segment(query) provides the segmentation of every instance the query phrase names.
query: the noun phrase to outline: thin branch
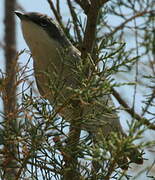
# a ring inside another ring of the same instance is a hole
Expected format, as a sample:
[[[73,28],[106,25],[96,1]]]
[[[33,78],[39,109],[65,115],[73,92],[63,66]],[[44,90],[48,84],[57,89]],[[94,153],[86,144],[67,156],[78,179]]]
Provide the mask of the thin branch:
[[[63,24],[62,21],[61,15],[58,13],[60,11],[57,11],[52,1],[53,0],[47,0],[47,2],[48,2],[53,13],[56,19],[60,25],[63,30],[65,29]],[[58,8],[58,5],[57,6]]]
[[[76,122],[75,122],[70,125],[69,136],[67,140],[66,149],[68,151],[64,152],[64,155],[63,155],[65,163],[64,168],[64,174],[63,179],[66,180],[70,179],[71,180],[79,180],[80,178],[77,170],[78,160],[78,155],[77,157],[78,152],[77,148],[78,146],[80,137],[81,129],[78,122]],[[76,121],[76,119],[74,120]]]
[[[60,12],[60,1],[58,0],[56,2],[56,7],[58,14],[62,14]]]
[[[153,91],[151,95],[150,96],[149,100],[147,102],[146,106],[143,110],[142,116],[145,115],[145,114],[149,108],[151,103],[152,103],[155,98],[155,89],[153,89]]]
[[[81,54],[82,58],[86,58],[87,54],[90,53],[91,55],[94,46],[96,31],[97,22],[99,11],[100,8],[96,6],[95,7],[95,3],[93,7],[91,5],[87,18],[87,22],[85,31],[84,35],[83,46],[82,44]]]
[[[109,1],[107,0],[101,0],[99,1],[91,0],[91,4],[89,10],[87,14],[87,22],[85,31],[84,36],[83,44],[81,50],[81,56],[82,58],[86,58],[89,53],[90,55],[93,51],[94,46],[96,37],[96,29],[98,17],[99,12],[101,7],[107,2]]]
[[[88,0],[75,0],[75,1],[84,11],[86,15],[87,15],[90,8],[90,4]]]
[[[147,126],[148,126],[149,129],[155,130],[155,125],[149,122],[149,120],[143,117],[142,117],[134,111],[134,109],[129,107],[127,104],[122,98],[117,91],[112,88],[112,93],[114,96],[118,101],[125,109],[125,111],[129,113],[132,117],[136,119],[143,124]]]
[[[119,30],[123,29],[125,25],[136,18],[140,17],[146,14],[148,14],[155,13],[155,11],[151,10],[153,11],[145,11],[138,13],[135,15],[131,17],[115,28],[114,31],[110,32],[112,33],[107,34],[107,36],[112,36]]]
[[[73,6],[72,5],[71,1],[69,0],[67,0],[68,5],[73,21],[73,22],[76,32],[78,39],[79,44],[83,43],[82,42],[82,38],[80,34],[80,30],[78,24],[78,19],[75,11]]]

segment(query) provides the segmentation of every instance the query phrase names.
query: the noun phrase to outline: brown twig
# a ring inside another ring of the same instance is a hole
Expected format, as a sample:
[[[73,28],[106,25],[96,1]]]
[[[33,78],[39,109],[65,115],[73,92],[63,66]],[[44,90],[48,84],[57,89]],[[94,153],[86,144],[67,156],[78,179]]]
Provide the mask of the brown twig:
[[[64,155],[63,155],[65,163],[64,168],[63,179],[66,180],[70,179],[71,180],[78,180],[80,179],[80,175],[77,170],[78,161],[78,157],[77,155],[78,151],[77,149],[79,142],[80,137],[81,129],[77,123],[76,121],[75,123],[71,123],[70,127],[69,134],[67,141],[66,148],[67,149]]]
[[[53,13],[56,19],[60,25],[63,30],[65,29],[63,23],[62,24],[62,20],[61,16],[60,11],[57,11],[52,1],[53,0],[47,0],[47,2],[48,2]],[[57,3],[57,7],[60,7],[58,5]],[[59,13],[58,14],[58,12],[59,12]]]
[[[58,0],[56,2],[56,7],[58,14],[62,14],[60,12],[60,1]]]
[[[153,13],[155,13],[155,11],[151,10],[153,11],[145,11],[138,13],[126,20],[114,29],[111,33],[107,34],[107,36],[113,36],[117,31],[122,29],[122,27],[123,29],[125,25],[136,18],[140,17],[146,14]]]
[[[92,4],[88,13],[87,18],[87,22],[85,31],[84,36],[84,38],[81,50],[81,54],[82,58],[86,58],[87,54],[90,53],[91,55],[94,45],[95,38],[96,32],[96,28],[97,22],[99,11],[100,8],[96,6],[95,2],[94,4]]]
[[[77,36],[79,44],[79,46],[80,46],[82,42],[82,38],[80,34],[80,30],[78,24],[78,19],[75,11],[70,0],[67,0],[68,5],[73,21],[73,22]]]
[[[122,98],[117,91],[112,88],[112,93],[114,96],[118,101],[125,109],[125,111],[129,113],[132,117],[136,119],[143,124],[147,126],[148,126],[149,129],[155,130],[155,125],[149,122],[149,120],[143,117],[142,117],[135,112],[133,108],[130,108],[127,104]]]
[[[87,22],[85,31],[84,36],[83,44],[81,48],[81,56],[84,60],[87,56],[87,55],[92,53],[93,51],[95,41],[96,37],[96,29],[98,17],[99,12],[101,7],[107,2],[109,1],[107,0],[103,0],[97,1],[91,0],[91,4],[89,8],[89,10],[87,14]]]

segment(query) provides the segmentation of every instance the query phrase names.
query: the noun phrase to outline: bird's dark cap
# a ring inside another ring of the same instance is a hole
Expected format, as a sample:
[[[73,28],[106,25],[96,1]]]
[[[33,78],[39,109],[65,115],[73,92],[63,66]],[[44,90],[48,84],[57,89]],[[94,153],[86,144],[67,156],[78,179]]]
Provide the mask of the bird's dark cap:
[[[69,46],[70,44],[69,40],[66,38],[63,32],[63,31],[56,20],[54,20],[50,17],[44,14],[43,14],[36,12],[32,12],[24,13],[17,11],[15,11],[15,14],[19,17],[21,21],[29,21],[34,23],[39,26],[45,31],[47,32],[49,36],[59,42],[65,46]]]

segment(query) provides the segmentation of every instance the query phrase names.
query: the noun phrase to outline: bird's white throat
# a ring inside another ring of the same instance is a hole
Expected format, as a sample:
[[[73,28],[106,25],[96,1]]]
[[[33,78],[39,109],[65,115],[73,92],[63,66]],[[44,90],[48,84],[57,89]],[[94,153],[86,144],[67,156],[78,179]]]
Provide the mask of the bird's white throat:
[[[57,64],[59,60],[57,59],[60,58],[60,55],[58,51],[61,46],[60,45],[58,42],[51,38],[50,37],[46,31],[43,28],[36,24],[30,21],[22,20],[21,24],[24,38],[32,53],[35,65],[40,67],[45,70],[49,66],[51,62],[55,64]]]

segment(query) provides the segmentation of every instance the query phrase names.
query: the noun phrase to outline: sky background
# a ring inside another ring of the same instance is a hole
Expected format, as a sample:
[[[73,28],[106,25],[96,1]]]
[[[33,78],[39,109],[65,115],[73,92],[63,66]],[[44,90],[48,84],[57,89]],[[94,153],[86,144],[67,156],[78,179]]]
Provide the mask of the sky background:
[[[25,11],[29,12],[30,11],[34,11],[44,13],[49,15],[50,17],[52,14],[49,5],[46,0],[18,0],[19,4],[23,7]],[[17,50],[20,51],[26,48],[28,51],[28,48],[23,38],[20,27],[20,22],[18,18],[16,16],[17,28]],[[4,0],[0,0],[0,42],[3,42],[4,28],[3,22],[4,16],[4,8],[3,10],[4,4]],[[128,87],[124,87],[120,92],[122,93],[124,98],[127,98],[132,97],[133,90]],[[1,47],[0,50],[0,70],[1,68],[4,72],[4,57],[3,52]],[[124,119],[130,119],[129,115],[126,113],[121,113],[121,122],[123,125],[123,127],[127,127],[126,123],[123,122],[125,122]],[[28,56],[25,52],[20,58],[19,61],[19,63],[24,65],[27,61],[28,60]],[[141,104],[142,97],[141,94],[137,94],[138,103],[137,104],[136,108],[137,112],[140,112]],[[66,17],[67,20],[67,16],[66,7],[64,3],[61,7],[62,7],[63,17]],[[152,137],[153,139],[152,133],[150,136],[150,132],[146,135],[150,138]],[[153,162],[155,159],[155,158],[152,158],[148,161]],[[115,19],[112,19],[113,23],[115,23]],[[142,177],[143,179],[144,180],[146,179],[147,180],[147,178]],[[118,104],[115,100],[115,104],[118,105]],[[63,0],[62,0],[61,2],[67,2]],[[32,62],[31,61],[30,66],[32,66]],[[146,156],[146,157],[148,156],[149,157],[148,153]],[[126,93],[127,92],[129,93]]]

